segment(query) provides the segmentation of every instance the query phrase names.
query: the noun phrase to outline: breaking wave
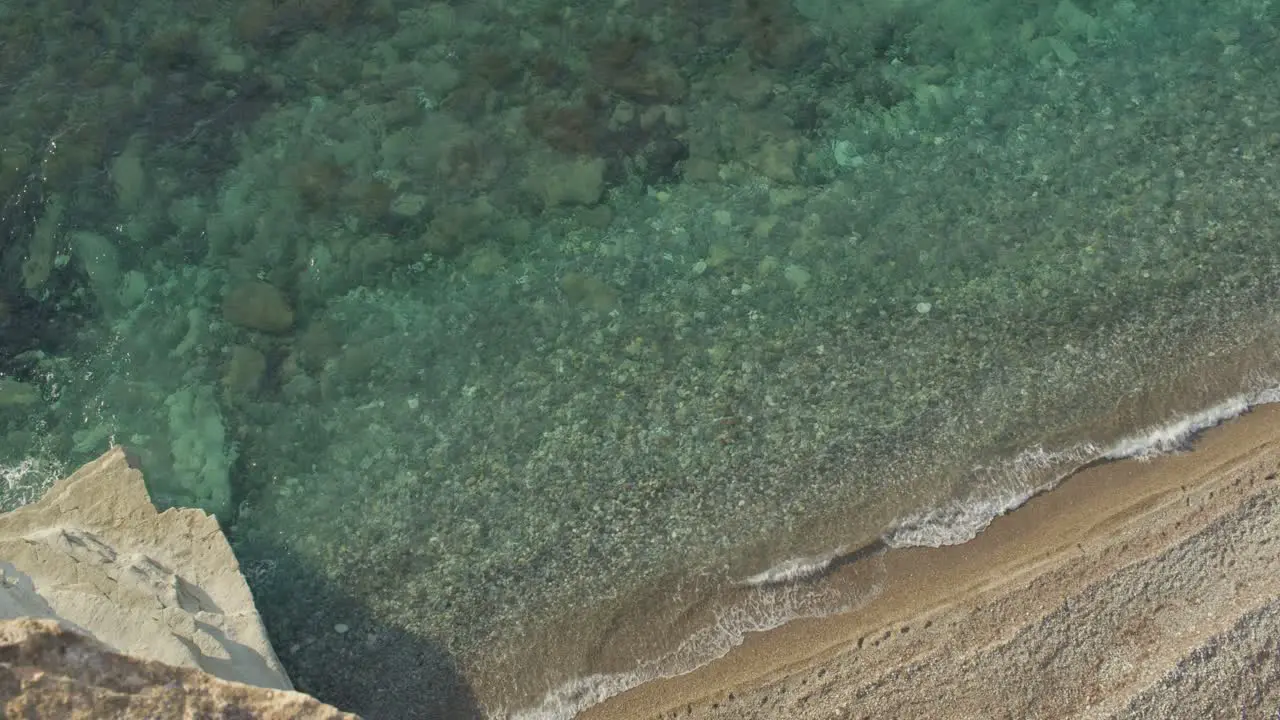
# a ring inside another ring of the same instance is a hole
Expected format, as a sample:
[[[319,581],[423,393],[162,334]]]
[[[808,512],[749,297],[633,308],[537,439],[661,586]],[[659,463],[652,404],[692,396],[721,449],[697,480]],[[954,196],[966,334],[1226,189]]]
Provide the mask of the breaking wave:
[[[1201,432],[1240,415],[1255,407],[1280,401],[1280,387],[1272,387],[1257,392],[1241,394],[1210,407],[1143,430],[1123,438],[1108,447],[1084,444],[1062,451],[1048,451],[1038,448],[1025,451],[1003,468],[989,472],[992,482],[980,483],[981,488],[969,497],[940,507],[923,510],[900,519],[883,536],[884,543],[891,548],[914,547],[938,547],[964,543],[974,538],[996,518],[1019,507],[1032,497],[1052,489],[1067,478],[1088,466],[1102,462],[1126,459],[1148,460],[1161,455],[1188,450],[1191,439]],[[1020,481],[1035,472],[1064,466],[1068,468],[1046,484],[1028,489]]]
[[[1106,447],[1085,443],[1062,450],[1028,449],[1001,465],[977,468],[978,486],[971,495],[941,506],[922,510],[899,519],[874,544],[851,551],[843,546],[822,555],[786,559],[765,570],[734,582],[734,587],[750,589],[749,599],[721,612],[714,623],[689,636],[674,652],[641,663],[631,672],[593,675],[574,679],[546,693],[538,705],[512,712],[501,710],[494,716],[516,720],[568,720],[584,709],[647,682],[688,673],[724,655],[742,643],[749,633],[771,630],[793,620],[848,611],[866,603],[881,591],[878,579],[860,598],[840,597],[813,581],[838,567],[893,548],[946,546],[964,543],[979,535],[993,520],[1017,508],[1033,497],[1054,488],[1072,475],[1092,465],[1123,459],[1147,460],[1162,455],[1188,450],[1194,436],[1261,405],[1280,402],[1280,386],[1258,391],[1241,394],[1213,406],[1134,433]],[[1028,479],[1057,470],[1050,482],[1028,489]]]

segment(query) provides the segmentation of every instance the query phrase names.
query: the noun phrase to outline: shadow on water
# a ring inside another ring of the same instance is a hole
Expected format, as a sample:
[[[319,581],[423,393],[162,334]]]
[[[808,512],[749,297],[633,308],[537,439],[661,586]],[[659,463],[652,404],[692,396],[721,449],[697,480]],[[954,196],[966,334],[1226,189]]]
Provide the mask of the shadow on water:
[[[338,587],[292,557],[286,548],[255,542],[235,543],[236,551],[275,650],[298,691],[368,720],[470,720],[485,717],[473,692],[454,659],[439,643],[388,625],[373,617],[356,592]]]

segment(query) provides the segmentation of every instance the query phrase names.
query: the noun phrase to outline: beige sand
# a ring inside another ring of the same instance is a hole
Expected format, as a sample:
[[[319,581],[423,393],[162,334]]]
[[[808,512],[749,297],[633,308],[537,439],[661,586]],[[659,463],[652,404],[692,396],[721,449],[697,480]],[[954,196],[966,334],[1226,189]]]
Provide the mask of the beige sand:
[[[688,675],[647,684],[580,714],[584,720],[644,718],[1162,718],[1278,718],[1280,707],[1280,407],[1266,406],[1200,436],[1193,452],[1145,461],[1116,462],[1087,469],[991,525],[980,537],[960,547],[893,551],[865,562],[880,565],[853,577],[874,578],[881,591],[866,605],[840,616],[794,622],[777,630],[755,635],[728,656]]]

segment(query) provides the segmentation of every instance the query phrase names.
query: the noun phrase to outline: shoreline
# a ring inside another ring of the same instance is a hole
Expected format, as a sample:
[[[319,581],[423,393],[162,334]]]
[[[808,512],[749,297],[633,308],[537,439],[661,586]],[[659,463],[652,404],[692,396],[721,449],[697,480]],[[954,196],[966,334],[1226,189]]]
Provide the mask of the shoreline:
[[[870,597],[853,610],[820,618],[799,619],[770,631],[753,634],[726,655],[688,674],[642,684],[581,712],[577,717],[590,720],[672,717],[843,717],[861,710],[881,717],[934,704],[933,717],[986,715],[1008,705],[997,698],[1016,688],[985,691],[990,707],[978,702],[984,691],[968,679],[1000,673],[1001,655],[990,656],[987,668],[963,667],[992,648],[1009,649],[1009,643],[1042,643],[1037,624],[1052,621],[1060,630],[1091,635],[1083,656],[1124,659],[1132,644],[1142,651],[1125,662],[1139,674],[1116,686],[1116,670],[1077,668],[1078,682],[1053,692],[1064,714],[1073,714],[1133,697],[1197,648],[1213,645],[1213,633],[1229,631],[1230,620],[1251,612],[1280,612],[1280,559],[1254,556],[1235,530],[1251,522],[1259,546],[1280,535],[1280,520],[1241,515],[1262,496],[1280,493],[1280,404],[1263,405],[1201,432],[1190,440],[1192,452],[1090,464],[996,520],[971,542],[946,547],[893,549],[831,572],[830,578],[852,596]],[[1231,557],[1228,592],[1204,601],[1195,594],[1208,570],[1199,561],[1182,565],[1156,562],[1192,542],[1211,544],[1218,558]],[[1117,593],[1106,606],[1128,608],[1124,627],[1073,609],[1088,593],[1109,592]],[[1161,588],[1161,593],[1128,597],[1118,584],[1135,578]],[[1172,608],[1180,608],[1180,622],[1196,632],[1159,627]],[[1143,638],[1123,647],[1106,647],[1111,636]],[[1094,675],[1109,677],[1110,689],[1089,689],[1100,682]],[[1020,667],[1004,668],[1017,679]],[[932,673],[938,683],[920,682]]]

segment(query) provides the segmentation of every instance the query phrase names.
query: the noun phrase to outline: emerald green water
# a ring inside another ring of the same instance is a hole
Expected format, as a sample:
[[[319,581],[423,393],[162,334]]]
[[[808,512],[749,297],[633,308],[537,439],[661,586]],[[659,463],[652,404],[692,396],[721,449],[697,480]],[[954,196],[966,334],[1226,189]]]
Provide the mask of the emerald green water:
[[[6,508],[30,501],[53,476],[121,442],[139,454],[156,502],[215,511],[236,549],[278,653],[299,689],[369,718],[474,717],[541,705],[539,717],[559,717],[642,678],[703,663],[751,629],[860,602],[805,582],[742,583],[790,559],[831,559],[874,543],[904,519],[930,517],[911,542],[948,542],[958,515],[987,513],[1144,428],[1275,384],[1280,199],[1280,15],[1266,3],[743,3],[607,5],[324,3],[80,5],[0,3],[0,259],[5,269],[0,319],[0,420]]]

